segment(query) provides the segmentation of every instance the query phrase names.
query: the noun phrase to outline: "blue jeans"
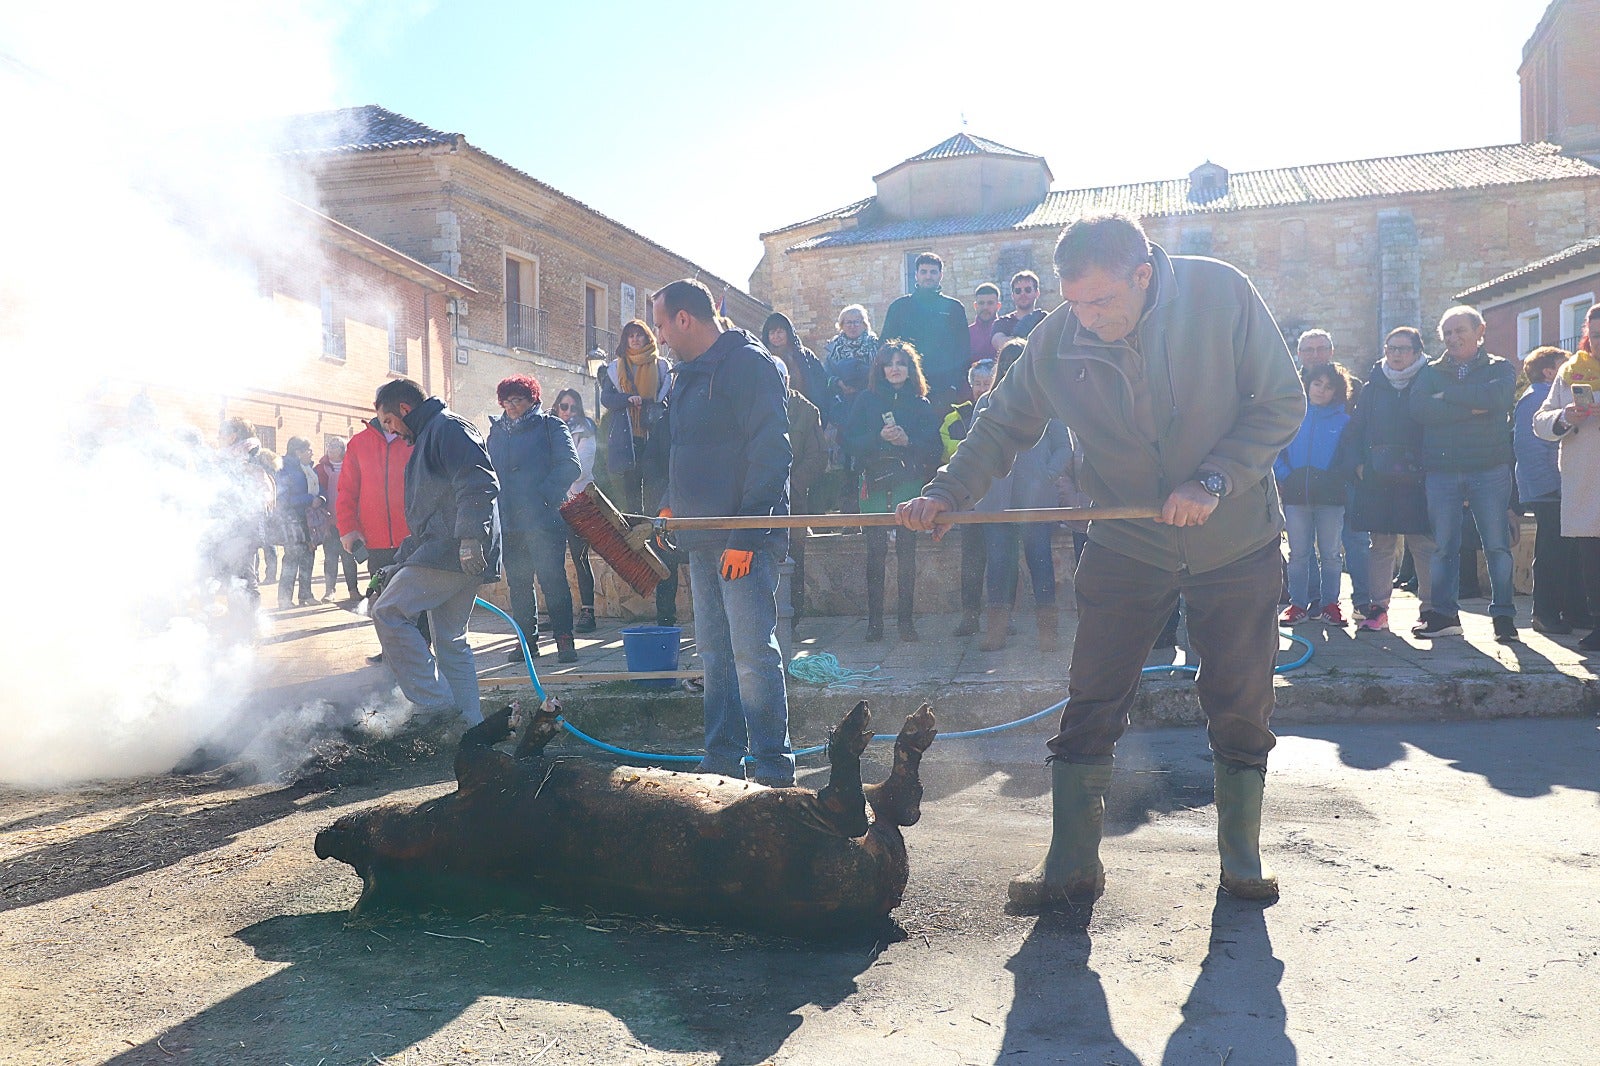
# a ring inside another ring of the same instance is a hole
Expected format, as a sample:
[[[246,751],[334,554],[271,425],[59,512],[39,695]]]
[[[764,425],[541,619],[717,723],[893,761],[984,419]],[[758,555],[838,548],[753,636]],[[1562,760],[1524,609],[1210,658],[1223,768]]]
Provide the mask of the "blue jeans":
[[[1345,510],[1342,506],[1322,505],[1291,505],[1284,505],[1289,548],[1288,571],[1291,603],[1304,609],[1312,602],[1310,589],[1314,557],[1319,563],[1321,602],[1324,608],[1339,603],[1341,572],[1341,542]]]
[[[1053,607],[1056,603],[1056,575],[1053,561],[1051,539],[1053,527],[1051,523],[1033,522],[1021,524],[996,524],[985,530],[986,574],[989,606],[1009,609],[1014,602],[1019,574],[1019,550],[1028,567],[1035,605],[1039,607]]]
[[[1470,509],[1481,541],[1491,583],[1490,617],[1515,617],[1508,515],[1512,483],[1512,467],[1508,464],[1481,471],[1426,473],[1425,491],[1437,549],[1432,562],[1434,611],[1452,617],[1459,613],[1458,596],[1460,579],[1459,566],[1463,521],[1463,500]]]
[[[1377,598],[1372,594],[1369,579],[1371,539],[1368,532],[1350,529],[1347,521],[1343,526],[1342,539],[1346,570],[1351,578],[1353,604],[1360,606],[1370,605]]]
[[[691,549],[688,553],[697,647],[705,669],[704,707],[706,756],[700,771],[744,778],[744,759],[749,753],[756,777],[769,781],[793,782],[795,762],[788,733],[786,692],[782,658],[777,638],[777,562],[769,551],[755,551],[750,574],[731,582],[723,579],[720,572],[721,548]]]

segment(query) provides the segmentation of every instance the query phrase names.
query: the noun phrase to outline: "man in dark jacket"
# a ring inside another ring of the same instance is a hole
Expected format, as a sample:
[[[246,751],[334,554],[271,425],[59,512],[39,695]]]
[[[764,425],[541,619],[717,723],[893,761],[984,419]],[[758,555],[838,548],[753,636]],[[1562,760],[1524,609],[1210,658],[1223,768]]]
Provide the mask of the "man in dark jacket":
[[[708,290],[697,281],[680,279],[652,296],[652,311],[657,334],[680,358],[668,398],[669,480],[663,511],[679,517],[788,515],[788,480],[792,458],[783,377],[777,362],[748,333],[723,329]],[[783,664],[776,633],[777,564],[785,556],[787,537],[783,529],[761,528],[729,531],[688,531],[678,534],[678,544],[688,552],[697,644],[705,667],[705,756],[699,770],[743,779],[747,752],[759,783],[781,787],[794,783],[794,758],[789,741]]]
[[[1080,618],[1072,654],[1068,698],[1058,734],[1049,743],[1054,803],[1053,835],[1045,863],[1010,882],[1012,902],[1033,907],[1093,901],[1105,888],[1098,848],[1115,744],[1125,729],[1144,661],[1182,594],[1190,609],[1189,636],[1203,666],[1196,682],[1214,758],[1222,888],[1245,898],[1275,898],[1279,885],[1260,857],[1259,834],[1272,709],[1283,520],[1270,466],[1304,419],[1306,401],[1292,359],[1271,314],[1246,276],[1224,262],[1169,255],[1149,243],[1139,223],[1123,214],[1076,221],[1064,230],[1054,254],[1064,302],[1030,334],[1023,357],[999,378],[986,409],[922,497],[900,505],[900,522],[912,529],[936,529],[942,513],[972,506],[1022,451],[1038,443],[1051,417],[1071,426],[1083,443],[1082,485],[1097,505],[1151,508],[1159,518],[1093,522],[1074,582]]]
[[[1497,642],[1517,642],[1510,545],[1513,445],[1510,419],[1515,397],[1517,366],[1484,350],[1485,320],[1475,308],[1462,305],[1447,310],[1440,320],[1439,333],[1446,353],[1428,364],[1419,374],[1407,402],[1412,416],[1423,425],[1425,490],[1437,548],[1433,561],[1432,610],[1420,620],[1413,634],[1426,639],[1462,633],[1457,603],[1464,500],[1478,530],[1491,581],[1492,600],[1489,609]]]
[[[1023,270],[1013,276],[1010,283],[1014,306],[1012,311],[1000,316],[997,320],[991,340],[992,349],[997,354],[1006,341],[1015,338],[1026,338],[1045,317],[1046,312],[1036,306],[1041,294],[1040,278],[1032,270]]]
[[[389,381],[377,391],[375,405],[381,425],[412,443],[412,452],[405,469],[405,516],[410,532],[398,550],[394,569],[373,608],[373,619],[386,659],[407,698],[432,714],[461,716],[473,724],[482,720],[474,657],[465,635],[479,585],[498,581],[500,566],[500,526],[495,505],[500,486],[482,440],[473,424],[448,409],[438,397],[425,397],[418,384],[403,378]],[[424,611],[430,615],[435,652],[431,653],[417,623]]]
[[[915,291],[893,301],[887,311],[880,336],[884,339],[897,338],[911,342],[922,357],[922,367],[929,389],[928,399],[941,418],[964,393],[966,368],[969,363],[970,337],[965,309],[960,301],[941,295],[942,259],[930,251],[918,255],[915,261]]]
[[[577,662],[574,637],[572,598],[565,567],[567,526],[559,511],[581,469],[569,428],[562,419],[539,411],[540,385],[534,377],[518,374],[500,381],[496,392],[505,417],[492,422],[486,446],[503,491],[499,499],[504,558],[513,616],[528,642],[530,654],[537,656],[539,599],[534,580],[543,594],[561,663]],[[523,650],[519,645],[509,652],[508,662],[523,663]]]

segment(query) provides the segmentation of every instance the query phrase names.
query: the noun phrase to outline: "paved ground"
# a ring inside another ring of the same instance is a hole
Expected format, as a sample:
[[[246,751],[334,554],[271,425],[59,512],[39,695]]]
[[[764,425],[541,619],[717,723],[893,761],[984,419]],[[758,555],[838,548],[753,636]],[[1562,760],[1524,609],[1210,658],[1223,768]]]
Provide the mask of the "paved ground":
[[[1421,720],[1440,718],[1563,715],[1596,709],[1596,662],[1577,649],[1577,635],[1553,639],[1523,628],[1521,645],[1495,644],[1483,599],[1464,601],[1464,636],[1425,641],[1409,636],[1418,609],[1415,597],[1402,592],[1395,595],[1388,634],[1303,625],[1295,631],[1311,643],[1315,654],[1305,666],[1279,677],[1279,721]],[[832,653],[846,669],[876,672],[852,688],[826,691],[797,682],[791,685],[797,743],[816,743],[838,716],[836,708],[844,693],[866,695],[894,713],[906,713],[922,699],[945,703],[946,721],[966,728],[1009,720],[1064,697],[1068,650],[1049,657],[1038,652],[1031,613],[1019,611],[1016,634],[1001,653],[982,653],[975,640],[950,637],[956,618],[930,615],[919,617],[920,642],[900,642],[891,625],[884,643],[866,644],[863,618],[805,618],[787,647],[788,654]],[[325,605],[273,613],[275,636],[263,649],[264,676],[257,690],[258,705],[276,709],[319,698],[353,706],[393,687],[390,674],[363,661],[379,647],[369,622],[345,609]],[[648,716],[668,740],[680,725],[678,744],[695,741],[698,701],[681,692],[647,691],[630,683],[582,684],[563,679],[572,674],[627,670],[619,624],[603,624],[598,632],[578,640],[580,663],[558,666],[550,643],[536,665],[548,691],[562,698],[577,721],[586,713],[602,724]],[[1152,676],[1134,720],[1150,723],[1183,724],[1200,720],[1190,683]],[[525,669],[504,663],[514,639],[507,623],[480,608],[474,615],[472,639],[484,678],[525,677]],[[692,620],[685,622],[680,662],[684,670],[696,667]],[[1078,617],[1070,609],[1062,612],[1062,649],[1069,649]],[[1187,661],[1181,648],[1151,655],[1152,665]],[[1280,660],[1286,664],[1305,650],[1286,641]],[[1525,624],[1529,611],[1524,597],[1518,606]]]
[[[154,779],[42,794],[0,794],[0,1058],[16,1063],[347,1066],[363,1063],[917,1064],[1341,1064],[1590,1063],[1600,944],[1591,916],[1600,900],[1600,848],[1594,831],[1600,748],[1592,719],[1288,728],[1274,758],[1264,845],[1284,884],[1283,901],[1266,909],[1217,894],[1209,767],[1197,729],[1137,730],[1123,742],[1107,820],[1108,893],[1087,919],[1008,914],[1002,904],[1006,877],[1037,860],[1049,825],[1037,730],[934,745],[925,762],[924,820],[908,832],[913,876],[898,916],[904,940],[816,944],[559,911],[421,916],[345,924],[359,885],[346,866],[314,860],[308,843],[317,827],[382,795],[416,801],[448,791],[445,765],[403,768],[381,783],[327,793]],[[867,778],[884,773],[884,748],[869,748]]]

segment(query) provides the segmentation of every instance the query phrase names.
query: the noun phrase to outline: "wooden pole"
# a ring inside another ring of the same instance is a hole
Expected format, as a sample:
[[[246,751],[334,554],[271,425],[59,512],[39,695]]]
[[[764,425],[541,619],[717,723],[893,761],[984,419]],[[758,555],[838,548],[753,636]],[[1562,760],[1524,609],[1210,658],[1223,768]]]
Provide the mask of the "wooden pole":
[[[671,517],[660,520],[667,531],[793,528],[852,528],[898,526],[895,513],[864,514],[787,515],[695,517]],[[1043,508],[982,512],[967,511],[947,512],[939,516],[939,524],[963,525],[968,524],[1147,519],[1159,517],[1160,509],[1144,507],[1091,507],[1081,508]]]

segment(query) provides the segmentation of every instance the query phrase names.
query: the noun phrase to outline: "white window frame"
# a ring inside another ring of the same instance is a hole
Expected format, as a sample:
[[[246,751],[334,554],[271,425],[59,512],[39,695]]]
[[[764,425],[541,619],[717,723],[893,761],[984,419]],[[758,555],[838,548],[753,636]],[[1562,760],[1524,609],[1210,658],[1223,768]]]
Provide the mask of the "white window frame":
[[[331,285],[324,283],[320,285],[319,304],[322,339],[322,356],[327,359],[342,362],[346,359],[343,340],[336,329],[336,321],[334,313],[334,291]]]
[[[1519,358],[1542,345],[1542,309],[1534,308],[1518,314],[1516,321],[1518,353]]]
[[[1570,338],[1580,337],[1583,331],[1584,323],[1589,307],[1595,303],[1595,295],[1593,291],[1561,301],[1559,306],[1558,323],[1560,330],[1559,339],[1564,340]],[[1573,318],[1571,333],[1568,331],[1569,311],[1577,311]]]

